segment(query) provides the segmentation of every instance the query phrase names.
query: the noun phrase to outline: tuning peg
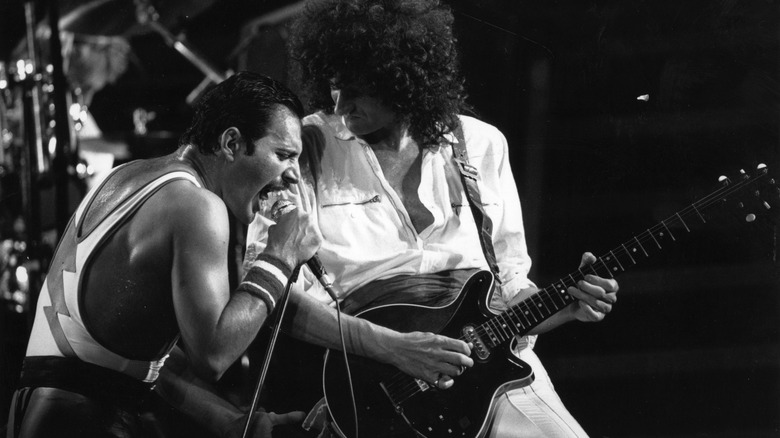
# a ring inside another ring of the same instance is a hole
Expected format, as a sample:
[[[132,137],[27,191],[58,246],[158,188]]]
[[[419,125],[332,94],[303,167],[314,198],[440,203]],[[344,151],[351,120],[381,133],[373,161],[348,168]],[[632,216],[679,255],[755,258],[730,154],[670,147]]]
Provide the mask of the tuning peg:
[[[760,171],[765,170],[766,170],[767,166],[763,163],[759,163],[756,168]]]
[[[756,217],[756,215],[751,213],[751,214],[746,215],[745,220],[747,221],[745,222],[751,223],[755,221]]]
[[[718,182],[722,183],[724,186],[728,186],[730,183],[730,181],[728,177],[724,175],[723,175],[718,178]]]

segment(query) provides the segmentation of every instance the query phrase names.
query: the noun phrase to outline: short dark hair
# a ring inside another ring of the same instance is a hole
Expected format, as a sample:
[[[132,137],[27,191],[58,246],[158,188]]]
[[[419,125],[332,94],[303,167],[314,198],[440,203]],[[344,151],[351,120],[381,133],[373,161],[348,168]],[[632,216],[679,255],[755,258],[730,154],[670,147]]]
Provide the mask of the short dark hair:
[[[459,74],[456,42],[452,30],[454,18],[449,8],[435,0],[311,0],[293,24],[290,42],[290,57],[298,62],[298,71],[292,71],[301,77],[305,94],[314,109],[329,111],[333,108],[330,92],[331,80],[336,80],[335,86],[358,84],[368,87],[374,97],[379,99],[408,123],[412,137],[423,146],[437,145],[446,133],[451,132],[458,124],[457,114],[466,109],[463,81]]]
[[[247,153],[252,154],[254,150],[254,142],[266,135],[268,126],[273,115],[280,105],[286,107],[299,118],[303,117],[303,107],[298,97],[283,84],[262,74],[243,71],[230,77],[210,90],[197,102],[192,122],[180,139],[179,144],[193,144],[204,154],[215,153],[219,148],[219,137],[224,130],[232,126],[236,126],[247,141]]]

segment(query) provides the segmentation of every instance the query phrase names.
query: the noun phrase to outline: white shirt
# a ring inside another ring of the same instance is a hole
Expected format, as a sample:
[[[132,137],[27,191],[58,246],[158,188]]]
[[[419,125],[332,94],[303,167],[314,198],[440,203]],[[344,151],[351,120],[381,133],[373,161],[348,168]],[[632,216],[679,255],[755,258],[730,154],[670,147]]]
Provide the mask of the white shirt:
[[[340,299],[371,281],[404,274],[411,275],[470,268],[488,269],[478,237],[478,231],[461,184],[459,172],[452,158],[452,149],[448,144],[423,150],[419,200],[433,215],[433,223],[419,233],[415,229],[398,195],[385,178],[371,147],[347,130],[340,117],[317,113],[304,118],[304,125],[315,125],[321,129],[324,139],[316,188],[306,177],[291,193],[283,194],[314,214],[325,241],[317,254],[333,278]],[[479,172],[479,187],[484,209],[493,222],[493,241],[501,279],[500,294],[496,294],[493,306],[500,308],[520,290],[534,284],[527,277],[532,263],[527,251],[520,201],[509,162],[507,143],[503,134],[494,127],[471,117],[460,116],[470,162]],[[249,227],[247,259],[251,260],[265,245],[263,239],[271,222],[269,211],[275,200],[269,199]],[[300,282],[303,288],[325,303],[332,301],[307,270],[303,270]],[[458,141],[451,135],[450,142]],[[316,146],[304,144],[304,148]]]

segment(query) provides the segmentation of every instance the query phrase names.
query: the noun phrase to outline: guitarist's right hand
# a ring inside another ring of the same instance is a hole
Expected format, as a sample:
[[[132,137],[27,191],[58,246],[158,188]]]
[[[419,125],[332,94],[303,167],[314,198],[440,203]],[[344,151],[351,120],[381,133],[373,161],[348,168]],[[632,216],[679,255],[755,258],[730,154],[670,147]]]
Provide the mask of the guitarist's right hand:
[[[461,374],[466,368],[474,365],[474,361],[469,357],[471,353],[470,345],[465,342],[436,334],[419,332],[401,333],[396,332],[397,336],[393,336],[386,346],[388,350],[389,363],[393,365],[412,377],[423,380],[441,389],[450,388],[454,383],[453,378]]]

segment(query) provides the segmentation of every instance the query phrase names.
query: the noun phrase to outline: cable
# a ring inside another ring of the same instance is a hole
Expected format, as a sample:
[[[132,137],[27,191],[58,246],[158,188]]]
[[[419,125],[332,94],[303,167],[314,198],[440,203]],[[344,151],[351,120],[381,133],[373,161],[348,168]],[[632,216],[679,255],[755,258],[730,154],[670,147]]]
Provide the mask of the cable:
[[[354,438],[358,438],[359,433],[357,408],[353,383],[343,331],[341,315],[342,314],[338,298],[332,287],[333,284],[318,259],[311,259],[320,265],[314,267],[312,262],[307,263],[312,269],[329,296],[334,300],[336,307],[338,328],[344,362],[347,376],[353,411],[353,418],[355,430]]]

